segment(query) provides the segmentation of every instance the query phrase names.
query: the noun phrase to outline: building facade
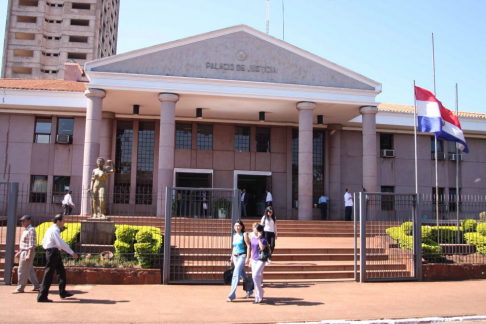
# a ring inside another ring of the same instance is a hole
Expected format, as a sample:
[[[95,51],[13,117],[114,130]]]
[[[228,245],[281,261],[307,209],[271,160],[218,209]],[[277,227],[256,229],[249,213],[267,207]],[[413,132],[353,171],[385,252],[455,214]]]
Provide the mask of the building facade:
[[[70,61],[82,65],[88,61],[109,56],[116,54],[119,8],[120,0],[68,0],[64,1],[28,0],[8,0],[8,7],[2,67],[2,78],[47,79],[64,79],[64,63]]]
[[[321,194],[330,196],[330,219],[344,219],[344,192],[347,187],[354,193],[364,187],[370,192],[415,193],[413,107],[378,103],[374,99],[382,91],[379,83],[246,26],[236,26],[87,63],[85,69],[90,83],[63,81],[38,85],[43,91],[34,91],[27,79],[16,85],[6,79],[0,85],[4,90],[0,111],[0,181],[21,182],[30,189],[30,203],[41,207],[55,198],[60,186],[78,192],[86,191],[98,156],[114,160],[116,171],[109,184],[109,211],[113,216],[125,208],[136,214],[164,216],[164,189],[169,186],[207,188],[245,188],[250,196],[248,215],[261,215],[267,188],[273,193],[273,205],[280,219],[319,219],[319,211],[312,208]],[[460,118],[471,153],[460,156],[460,194],[486,194],[486,130],[486,115],[462,113]],[[432,194],[435,186],[432,134],[418,134],[418,166],[419,192]],[[450,143],[439,142],[439,194],[455,196],[456,161],[458,157]],[[87,213],[86,198],[75,213]]]

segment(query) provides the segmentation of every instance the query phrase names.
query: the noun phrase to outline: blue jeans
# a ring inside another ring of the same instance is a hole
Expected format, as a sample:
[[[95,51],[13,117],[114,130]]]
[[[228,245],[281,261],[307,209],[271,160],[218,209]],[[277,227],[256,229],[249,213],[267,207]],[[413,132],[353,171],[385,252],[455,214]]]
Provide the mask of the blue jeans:
[[[243,279],[247,277],[245,270],[245,268],[246,254],[243,254],[236,257],[233,257],[234,267],[235,265],[231,286],[231,290],[229,295],[228,298],[233,299],[237,298],[235,293],[239,282],[240,277]],[[246,293],[249,295],[253,294],[253,291],[251,291]]]

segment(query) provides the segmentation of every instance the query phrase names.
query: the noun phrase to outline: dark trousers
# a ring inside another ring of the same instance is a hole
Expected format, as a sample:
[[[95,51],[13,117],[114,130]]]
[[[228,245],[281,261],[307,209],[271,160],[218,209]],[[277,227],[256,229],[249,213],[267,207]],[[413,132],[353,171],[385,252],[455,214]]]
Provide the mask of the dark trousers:
[[[73,208],[69,205],[65,204],[64,206],[63,204],[64,214],[65,215],[71,215],[72,209]]]
[[[327,203],[322,203],[320,204],[321,214],[321,218],[322,220],[326,220],[327,218]]]
[[[273,202],[271,201],[267,201],[266,204],[267,207],[272,206],[273,206]]]
[[[352,217],[351,218],[352,214],[353,208],[352,206],[346,206],[345,209],[345,220],[347,221],[351,221]]]
[[[246,203],[242,202],[241,203],[241,216],[243,217],[247,217]]]
[[[58,249],[47,249],[46,252],[47,265],[46,266],[45,271],[40,290],[38,296],[38,300],[47,299],[50,288],[55,271],[57,274],[59,285],[59,291],[60,297],[66,293],[65,286],[66,288],[66,274],[64,266],[62,260],[60,252]]]
[[[268,243],[270,248],[270,252],[273,253],[275,246],[275,233],[273,232],[265,232],[265,237]]]

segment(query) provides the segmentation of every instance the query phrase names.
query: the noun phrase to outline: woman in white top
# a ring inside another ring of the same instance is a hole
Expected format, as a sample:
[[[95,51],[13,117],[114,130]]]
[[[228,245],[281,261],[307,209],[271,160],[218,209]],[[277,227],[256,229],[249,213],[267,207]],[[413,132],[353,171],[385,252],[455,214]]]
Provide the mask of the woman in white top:
[[[270,251],[272,255],[273,254],[276,238],[277,240],[277,229],[276,220],[273,209],[271,206],[270,206],[265,209],[265,212],[261,220],[261,224],[264,228],[264,231],[265,237],[270,247]],[[269,259],[267,263],[271,263],[271,259]]]

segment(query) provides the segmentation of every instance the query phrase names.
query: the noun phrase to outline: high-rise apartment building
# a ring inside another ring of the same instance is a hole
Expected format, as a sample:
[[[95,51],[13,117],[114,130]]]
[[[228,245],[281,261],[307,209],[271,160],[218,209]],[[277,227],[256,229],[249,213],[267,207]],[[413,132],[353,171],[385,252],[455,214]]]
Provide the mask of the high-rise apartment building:
[[[82,66],[87,61],[110,56],[116,54],[118,24],[120,0],[9,0],[8,7],[2,68],[2,78],[52,79],[64,79],[64,62],[74,61]]]

